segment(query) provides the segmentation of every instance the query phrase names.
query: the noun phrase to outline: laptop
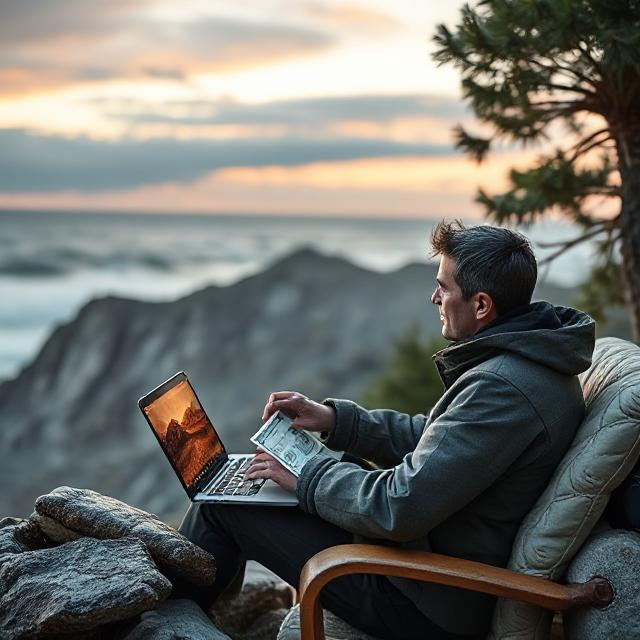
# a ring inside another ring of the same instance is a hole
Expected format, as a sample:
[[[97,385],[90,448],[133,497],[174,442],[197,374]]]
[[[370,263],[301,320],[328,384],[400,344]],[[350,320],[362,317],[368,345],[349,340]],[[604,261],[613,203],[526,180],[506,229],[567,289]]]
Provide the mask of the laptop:
[[[228,454],[218,434],[199,401],[193,388],[184,372],[179,372],[137,401],[140,408],[191,501],[280,506],[294,506],[298,504],[296,496],[270,480],[246,481],[243,476],[254,454]]]

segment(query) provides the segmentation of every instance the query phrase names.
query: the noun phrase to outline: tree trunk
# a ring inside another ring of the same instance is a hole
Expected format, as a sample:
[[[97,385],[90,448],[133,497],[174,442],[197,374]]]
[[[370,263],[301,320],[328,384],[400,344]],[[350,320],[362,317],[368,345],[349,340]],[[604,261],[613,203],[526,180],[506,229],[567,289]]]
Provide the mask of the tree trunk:
[[[621,245],[622,267],[627,301],[633,332],[633,339],[640,344],[640,126],[635,122],[630,126],[622,129],[616,140],[617,146],[621,180],[622,204],[619,222],[619,228],[621,232]]]

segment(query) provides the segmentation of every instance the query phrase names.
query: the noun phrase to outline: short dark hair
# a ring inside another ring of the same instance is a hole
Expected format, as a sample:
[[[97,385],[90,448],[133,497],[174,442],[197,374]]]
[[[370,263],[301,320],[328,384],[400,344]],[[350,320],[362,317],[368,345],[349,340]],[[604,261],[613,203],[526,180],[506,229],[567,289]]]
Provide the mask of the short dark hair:
[[[440,222],[433,231],[431,237],[432,255],[445,255],[455,260],[454,278],[466,300],[476,293],[485,292],[491,297],[495,305],[497,313],[501,315],[519,306],[530,303],[537,278],[537,263],[530,243],[524,235],[509,229],[487,225],[467,227],[457,219],[454,223]]]

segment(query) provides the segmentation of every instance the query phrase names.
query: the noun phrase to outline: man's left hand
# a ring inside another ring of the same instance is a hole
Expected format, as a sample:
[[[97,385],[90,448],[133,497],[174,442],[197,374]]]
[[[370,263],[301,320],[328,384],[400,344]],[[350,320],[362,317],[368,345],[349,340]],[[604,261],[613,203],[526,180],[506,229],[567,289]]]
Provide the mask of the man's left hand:
[[[296,492],[297,481],[297,477],[283,466],[280,462],[266,452],[258,451],[252,460],[245,474],[245,478],[249,480],[265,479],[271,479],[283,488],[292,492]]]

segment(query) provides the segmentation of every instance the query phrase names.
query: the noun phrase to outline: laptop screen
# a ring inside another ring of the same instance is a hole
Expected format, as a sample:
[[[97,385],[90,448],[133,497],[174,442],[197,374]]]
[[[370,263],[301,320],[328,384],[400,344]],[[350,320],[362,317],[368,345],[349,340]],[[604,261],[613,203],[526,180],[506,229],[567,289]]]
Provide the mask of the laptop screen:
[[[202,408],[189,382],[183,379],[142,408],[164,450],[188,491],[193,492],[197,489],[199,481],[211,472],[220,456],[225,454],[224,448],[211,422]]]

